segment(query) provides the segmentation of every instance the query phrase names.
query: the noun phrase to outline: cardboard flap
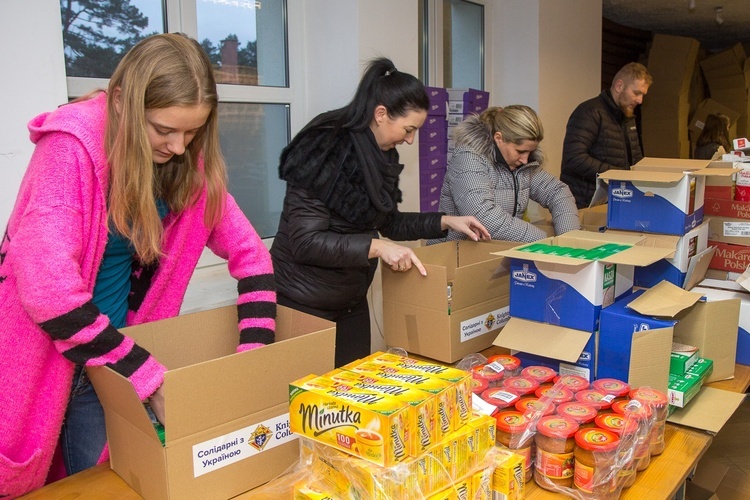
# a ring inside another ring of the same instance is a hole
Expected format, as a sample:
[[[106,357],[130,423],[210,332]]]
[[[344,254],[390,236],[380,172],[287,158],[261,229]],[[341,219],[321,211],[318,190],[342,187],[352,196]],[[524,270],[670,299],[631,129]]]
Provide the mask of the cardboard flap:
[[[159,442],[158,437],[145,408],[136,394],[130,381],[110,368],[102,366],[86,368],[87,374],[94,386],[101,403],[107,412],[112,411],[120,415],[146,435]]]
[[[509,282],[500,280],[503,275],[501,271],[498,267],[498,259],[494,256],[493,259],[461,267],[457,270],[456,275],[453,281],[452,300],[452,304],[451,308],[456,310],[464,308],[477,302],[478,297],[490,298],[501,294],[501,287],[505,286],[507,288]]]
[[[591,332],[577,330],[516,318],[511,318],[495,340],[494,345],[573,363],[577,362],[592,334]]]
[[[653,263],[665,258],[668,258],[674,255],[674,249],[659,247],[649,247],[635,246],[631,248],[599,260],[607,263],[628,265],[637,266],[645,266]]]
[[[608,180],[636,182],[647,182],[663,184],[672,184],[680,182],[686,174],[681,171],[659,171],[637,170],[621,170],[613,169],[599,174],[598,178]],[[715,171],[720,169],[711,169]]]
[[[736,280],[736,281],[740,286],[746,290],[750,291],[750,267],[748,267]]]
[[[676,409],[674,413],[667,418],[669,422],[708,431],[715,434],[719,432],[724,425],[744,400],[746,394],[727,391],[704,386],[686,408]]]
[[[717,248],[712,246],[690,258],[685,280],[683,287],[686,290],[690,290],[703,280],[705,276],[716,249]]]
[[[301,335],[294,338],[294,349],[287,347],[292,340],[283,340],[260,348],[205,362],[181,369],[165,372],[165,426],[168,430],[170,440],[184,437],[257,412],[288,400],[288,381],[297,379],[319,370],[322,356],[328,357],[327,366],[334,368],[335,327],[323,331]],[[222,384],[209,383],[218,377],[222,380]]]
[[[671,283],[666,281],[662,281],[628,304],[628,307],[643,315],[661,317],[667,317],[672,318],[683,310],[692,306],[701,299],[702,295],[684,290]]]
[[[691,172],[692,175],[707,177],[708,176],[712,176],[729,177],[742,170],[738,168],[707,168],[707,169]]]
[[[660,158],[654,157],[645,157],[631,167],[634,170],[657,171],[667,172],[682,171],[694,171],[706,168],[709,164],[711,160],[694,159]]]

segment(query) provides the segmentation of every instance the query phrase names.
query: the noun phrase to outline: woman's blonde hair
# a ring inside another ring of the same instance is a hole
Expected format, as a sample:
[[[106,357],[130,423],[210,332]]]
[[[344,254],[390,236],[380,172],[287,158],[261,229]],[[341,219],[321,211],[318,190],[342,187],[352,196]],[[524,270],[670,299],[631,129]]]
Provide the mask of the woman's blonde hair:
[[[525,140],[533,141],[540,143],[544,137],[544,131],[541,120],[537,114],[531,107],[523,105],[510,105],[503,107],[491,107],[480,114],[480,119],[490,131],[493,137],[497,131],[502,134],[503,141],[518,144]],[[535,158],[540,164],[545,160],[542,152],[538,147],[535,151]]]
[[[156,197],[163,199],[171,211],[178,213],[196,201],[205,185],[207,192],[207,203],[204,221],[207,227],[213,227],[222,215],[226,194],[226,167],[219,147],[218,130],[218,99],[213,71],[210,61],[198,43],[184,34],[155,34],[136,44],[122,59],[111,78],[108,89],[108,117],[105,146],[110,165],[109,216],[115,230],[130,240],[140,260],[146,263],[154,263],[161,254],[163,227],[155,202]],[[176,155],[163,165],[155,166],[146,126],[146,110],[180,106],[191,107],[207,104],[211,109],[205,124],[197,133],[182,155]],[[198,169],[199,155],[204,159],[203,172]]]

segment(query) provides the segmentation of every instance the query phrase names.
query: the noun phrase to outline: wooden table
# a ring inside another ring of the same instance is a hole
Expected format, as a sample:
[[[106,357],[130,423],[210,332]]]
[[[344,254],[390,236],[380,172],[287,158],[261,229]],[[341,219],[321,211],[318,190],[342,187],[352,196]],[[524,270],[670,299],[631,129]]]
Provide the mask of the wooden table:
[[[668,423],[665,429],[666,448],[662,454],[653,458],[648,468],[639,473],[633,486],[623,491],[621,498],[625,500],[656,500],[660,499],[669,500],[678,491],[712,442],[712,436],[708,433]],[[105,498],[109,500],[141,499],[106,463],[64,479],[22,497],[26,499],[63,500],[91,500]],[[744,393],[750,384],[750,367],[738,364],[734,379],[712,383],[708,386]],[[538,487],[533,482],[528,486],[526,498],[530,500],[541,499],[556,499],[569,498],[564,495],[550,492]],[[502,348],[492,347],[482,352],[485,356],[508,351]],[[239,499],[252,497],[250,492],[235,498]]]

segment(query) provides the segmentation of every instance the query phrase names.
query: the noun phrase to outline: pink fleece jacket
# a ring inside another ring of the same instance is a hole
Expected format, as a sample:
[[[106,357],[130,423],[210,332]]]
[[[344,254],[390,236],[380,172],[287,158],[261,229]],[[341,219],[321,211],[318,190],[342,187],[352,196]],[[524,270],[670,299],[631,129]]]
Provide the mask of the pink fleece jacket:
[[[115,329],[90,301],[107,239],[107,194],[110,174],[103,143],[106,118],[106,95],[102,93],[87,101],[65,105],[30,121],[31,139],[36,146],[0,246],[0,498],[19,496],[43,485],[55,450],[69,396],[75,363],[90,366],[107,365],[130,379],[141,399],[146,399],[162,384],[165,368],[146,351]],[[271,258],[262,241],[229,194],[221,221],[211,230],[204,225],[205,190],[193,205],[178,214],[171,213],[165,218],[164,256],[156,266],[134,269],[127,324],[133,325],[178,315],[191,276],[205,245],[228,262],[229,273],[238,280],[239,351],[274,342],[276,300]]]

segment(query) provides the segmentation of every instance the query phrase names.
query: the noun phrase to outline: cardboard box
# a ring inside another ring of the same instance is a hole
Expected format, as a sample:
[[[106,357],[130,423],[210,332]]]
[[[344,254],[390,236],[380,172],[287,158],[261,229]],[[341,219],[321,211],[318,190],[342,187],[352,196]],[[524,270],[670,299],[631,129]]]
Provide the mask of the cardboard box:
[[[649,369],[649,353],[632,360],[628,347],[627,336],[656,328],[668,328],[669,322],[673,322],[673,337],[670,341],[667,354],[660,354],[655,363],[663,356],[668,370],[672,341],[697,347],[701,357],[713,360],[715,369],[708,382],[730,378],[734,375],[737,331],[740,303],[739,299],[704,301],[703,294],[685,291],[667,282],[662,282],[649,290],[633,292],[636,297],[628,297],[603,311],[600,328],[597,376],[603,378],[609,377],[620,378],[628,366],[639,376],[638,370],[632,369],[632,363],[646,360],[644,371]]]
[[[700,377],[692,374],[687,374],[679,376],[670,373],[667,395],[669,403],[672,406],[683,408],[697,395],[702,385]]]
[[[335,324],[279,305],[276,323],[276,343],[243,353],[235,354],[239,336],[236,306],[229,306],[122,329],[168,368],[164,380],[166,445],[162,445],[143,405],[134,391],[130,381],[106,367],[91,367],[88,372],[104,408],[112,469],[139,494],[147,499],[200,498],[228,498],[249,490],[276,477],[299,459],[298,439],[289,430],[288,381],[310,373],[322,373],[334,367]]]
[[[590,381],[594,380],[596,376],[596,359],[598,335],[595,331],[590,337],[574,362],[570,362],[559,358],[559,354],[555,353],[550,357],[523,351],[518,351],[512,348],[510,353],[520,359],[522,366],[545,366],[555,370],[558,374],[565,375],[575,375],[580,376]],[[511,330],[517,326],[516,321],[523,322],[524,320],[516,319]],[[538,328],[539,323],[528,322],[533,324],[532,328]],[[539,348],[536,345],[535,350]]]
[[[508,270],[502,258],[491,253],[516,246],[520,243],[499,241],[479,242],[462,240],[415,248],[415,253],[427,269],[427,276],[422,276],[414,269],[407,273],[395,272],[388,268],[382,268],[383,294],[383,310],[385,341],[388,346],[399,347],[409,352],[451,364],[469,354],[478,352],[490,346],[499,329],[503,327],[509,317],[509,283]],[[451,293],[449,299],[448,292],[449,284]]]
[[[742,219],[750,221],[750,202],[736,201],[729,199],[718,199],[706,198],[704,201],[704,214],[712,218],[715,217],[722,217],[727,218]]]
[[[681,287],[685,284],[689,269],[697,264],[697,261],[708,246],[708,221],[689,231],[684,236],[653,234],[643,233],[643,237],[647,240],[649,245],[662,248],[668,248],[674,250],[674,255],[658,261],[647,266],[635,267],[634,280],[634,286],[639,287],[649,288],[664,280]],[[619,234],[619,231],[608,231],[604,234]],[[705,269],[709,266],[710,256],[705,263]]]
[[[729,118],[730,122],[730,131],[729,136],[732,137],[736,136],[736,129],[737,121],[740,117],[740,113],[711,98],[707,98],[701,102],[692,117],[690,122],[689,129],[691,133],[693,133],[696,140],[702,132],[705,125],[705,120],[709,114],[723,114]]]
[[[445,116],[447,112],[447,108],[448,94],[446,89],[438,87],[425,87],[430,102],[428,112],[427,111],[428,116]]]
[[[436,212],[439,210],[440,194],[439,192],[428,195],[423,195],[420,192],[420,212]]]
[[[708,244],[717,248],[710,264],[710,268],[727,271],[743,273],[750,265],[750,220],[714,216],[709,221],[709,229]]]
[[[733,291],[716,289],[711,287],[712,281],[708,280],[701,283],[702,286],[695,287],[692,291],[704,294],[708,301],[736,299],[740,301],[740,309],[738,325],[736,353],[735,362],[744,365],[750,365],[750,294],[745,290],[737,290]]]
[[[654,35],[648,57],[648,68],[654,79],[653,90],[657,93],[682,93],[688,91],[695,67],[700,45],[698,41],[692,38],[661,34]]]
[[[510,300],[510,316],[591,332],[597,329],[600,311],[632,289],[634,267],[648,265],[674,253],[671,249],[642,246],[646,240],[641,235],[623,233],[612,235],[587,231],[572,231],[565,234],[497,253],[511,259]],[[628,249],[598,260],[590,260],[556,255],[526,252],[524,248],[539,244],[580,249],[591,249],[608,243],[631,245]]]
[[[728,467],[714,460],[701,460],[697,467],[693,476],[686,481],[685,486],[685,500],[719,500],[716,492],[719,486],[729,469]]]
[[[731,176],[735,174],[735,169],[707,168],[710,162],[706,160],[689,160],[654,158],[646,158],[640,161],[629,170],[610,170],[599,175],[597,179],[597,188],[592,201],[592,206],[608,201],[608,228],[654,233],[682,235],[700,224],[703,218],[704,191],[706,178],[712,176]],[[702,162],[704,168],[696,168]]]

